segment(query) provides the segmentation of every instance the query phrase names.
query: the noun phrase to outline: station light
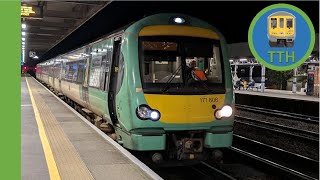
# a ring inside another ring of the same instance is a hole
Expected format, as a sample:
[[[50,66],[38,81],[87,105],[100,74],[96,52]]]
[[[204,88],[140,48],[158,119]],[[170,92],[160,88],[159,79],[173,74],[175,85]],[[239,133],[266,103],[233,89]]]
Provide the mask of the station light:
[[[22,42],[23,45],[25,45],[25,42]]]
[[[25,36],[26,34],[26,32],[22,32],[22,36]]]
[[[37,59],[40,57],[36,56],[32,58]]]
[[[23,28],[21,29],[26,29],[26,24],[24,23],[22,23],[21,27]]]
[[[25,41],[25,38],[23,36],[22,41]]]

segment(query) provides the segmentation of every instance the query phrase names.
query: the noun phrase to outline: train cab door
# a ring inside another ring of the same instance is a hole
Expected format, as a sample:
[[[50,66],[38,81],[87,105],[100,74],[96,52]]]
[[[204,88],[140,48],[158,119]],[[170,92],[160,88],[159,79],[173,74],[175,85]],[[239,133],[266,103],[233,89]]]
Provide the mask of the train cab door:
[[[114,39],[114,43],[112,57],[112,62],[111,66],[109,86],[108,97],[108,105],[110,117],[112,121],[115,126],[119,126],[117,117],[116,112],[116,95],[117,83],[119,67],[119,59],[121,51],[120,52],[121,44],[121,37],[119,37]]]

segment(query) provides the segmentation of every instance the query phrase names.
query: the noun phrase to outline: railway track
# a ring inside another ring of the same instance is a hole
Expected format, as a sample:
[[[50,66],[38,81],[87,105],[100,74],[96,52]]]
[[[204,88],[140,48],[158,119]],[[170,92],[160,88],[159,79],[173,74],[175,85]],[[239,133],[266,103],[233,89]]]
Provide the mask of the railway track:
[[[246,111],[254,113],[262,114],[267,116],[271,116],[281,118],[308,123],[313,124],[319,124],[319,117],[305,115],[299,114],[291,113],[275,110],[262,108],[258,107],[254,107],[245,105],[236,104],[235,106],[237,110]]]
[[[262,162],[270,165],[275,168],[279,168],[284,174],[288,173],[294,176],[304,179],[317,179],[319,171],[319,161],[294,153],[285,150],[280,148],[262,143],[242,136],[234,134],[233,146],[231,149],[237,153],[241,153],[251,158],[253,158]]]
[[[246,163],[250,164],[250,165],[268,172],[268,173],[276,175],[278,177],[275,179],[279,179],[283,180],[285,179],[292,180],[298,179],[309,180],[317,180],[318,178],[305,174],[280,164],[254,154],[241,149],[235,147],[231,147],[230,149],[229,147],[229,153],[232,154],[237,157],[240,162],[240,160]]]
[[[207,163],[202,161],[201,163],[196,165],[192,166],[192,168],[200,173],[205,175],[214,180],[218,179],[221,180],[237,180],[237,179],[227,173],[226,173],[211,165]]]
[[[168,165],[169,166],[160,165],[158,166],[154,164],[150,166],[149,167],[160,176],[164,179],[167,180],[195,180],[193,179],[202,180],[235,180],[237,179],[221,170],[206,162],[201,161],[201,162],[192,165],[188,164],[176,166]]]
[[[277,128],[273,126],[267,126],[264,124],[259,124],[253,123],[249,121],[244,121],[237,119],[234,122],[234,133],[239,135],[265,143],[271,145],[276,146],[282,149],[298,154],[314,159],[319,159],[319,138],[314,136],[308,136],[300,134],[294,133],[291,131],[286,131],[280,128]]]
[[[300,139],[307,139],[315,142],[319,142],[319,133],[316,133],[316,132],[299,129],[292,127],[273,123],[264,121],[256,120],[252,118],[247,117],[243,117],[235,115],[236,122],[239,123],[250,123],[250,126],[253,126],[262,128],[267,129],[271,131],[274,131],[281,134],[286,135],[292,136],[296,137]]]

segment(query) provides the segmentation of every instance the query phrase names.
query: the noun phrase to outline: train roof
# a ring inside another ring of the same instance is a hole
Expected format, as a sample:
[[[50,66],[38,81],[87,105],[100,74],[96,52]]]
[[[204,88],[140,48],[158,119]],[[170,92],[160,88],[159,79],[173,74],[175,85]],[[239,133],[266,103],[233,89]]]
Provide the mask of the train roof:
[[[272,13],[272,14],[268,16],[268,18],[274,16],[289,16],[287,15],[294,17],[296,17],[294,15],[288,12],[283,11],[279,11],[279,12]]]

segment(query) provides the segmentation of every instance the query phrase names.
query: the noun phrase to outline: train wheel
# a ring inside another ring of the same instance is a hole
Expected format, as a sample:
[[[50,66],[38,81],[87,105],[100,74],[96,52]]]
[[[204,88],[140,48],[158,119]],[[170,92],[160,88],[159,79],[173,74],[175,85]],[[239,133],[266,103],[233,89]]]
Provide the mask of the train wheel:
[[[223,152],[220,150],[216,149],[212,151],[212,160],[216,163],[223,163]]]

